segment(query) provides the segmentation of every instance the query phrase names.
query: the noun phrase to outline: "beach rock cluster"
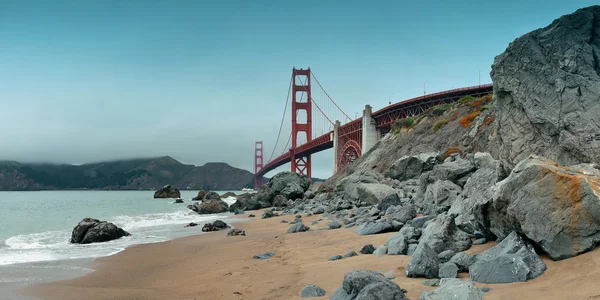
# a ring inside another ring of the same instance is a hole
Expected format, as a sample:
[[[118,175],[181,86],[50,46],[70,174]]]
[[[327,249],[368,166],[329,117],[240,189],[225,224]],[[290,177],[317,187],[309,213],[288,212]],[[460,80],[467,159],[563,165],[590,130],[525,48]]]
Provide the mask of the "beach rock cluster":
[[[330,298],[332,300],[359,300],[378,299],[401,300],[408,300],[405,296],[406,290],[403,289],[395,283],[388,279],[383,274],[368,270],[353,270],[346,273],[341,287],[336,290]]]
[[[158,190],[154,193],[154,198],[180,198],[180,192],[177,188],[170,186],[172,185],[167,185],[162,188]]]
[[[128,236],[131,234],[119,227],[118,227],[112,223],[91,218],[85,218],[77,224],[73,230],[70,241],[72,243],[85,244],[103,242],[118,239],[124,236]]]
[[[202,230],[204,232],[218,231],[222,229],[226,229],[231,227],[226,223],[220,220],[217,220],[212,223],[207,223],[203,225]]]

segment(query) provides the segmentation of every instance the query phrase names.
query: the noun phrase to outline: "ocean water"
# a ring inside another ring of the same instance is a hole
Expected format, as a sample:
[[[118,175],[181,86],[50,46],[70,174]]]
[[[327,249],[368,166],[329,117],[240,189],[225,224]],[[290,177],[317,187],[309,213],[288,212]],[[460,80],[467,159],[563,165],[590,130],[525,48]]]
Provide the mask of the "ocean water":
[[[71,278],[91,271],[91,261],[95,258],[115,254],[132,245],[160,242],[191,235],[202,234],[200,226],[184,228],[188,222],[202,223],[218,219],[224,220],[231,214],[217,215],[200,215],[186,208],[198,191],[181,191],[184,203],[175,204],[173,199],[153,199],[153,191],[49,191],[27,192],[0,192],[0,299],[29,299],[18,297],[13,288],[21,287],[26,284]],[[111,222],[129,232],[131,236],[108,242],[83,245],[69,243],[72,230],[80,220],[89,217]],[[235,197],[223,199],[230,204],[235,203]],[[217,191],[221,194],[227,191]]]

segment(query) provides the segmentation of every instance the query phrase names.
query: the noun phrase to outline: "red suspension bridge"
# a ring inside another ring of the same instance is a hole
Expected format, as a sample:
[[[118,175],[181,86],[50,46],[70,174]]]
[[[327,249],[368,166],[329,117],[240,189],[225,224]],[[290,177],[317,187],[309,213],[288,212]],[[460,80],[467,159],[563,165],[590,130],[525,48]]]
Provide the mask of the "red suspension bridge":
[[[455,89],[421,96],[392,104],[373,113],[371,105],[366,105],[362,116],[354,119],[347,115],[329,95],[310,69],[293,69],[288,94],[275,145],[265,164],[262,140],[255,143],[255,189],[263,185],[263,176],[270,171],[287,163],[291,163],[291,171],[311,177],[311,155],[327,149],[334,148],[333,155],[333,172],[335,173],[371,149],[379,139],[389,131],[396,120],[415,116],[436,105],[454,102],[466,95],[478,97],[491,93],[493,89],[491,84]],[[291,124],[284,122],[291,102]],[[289,136],[283,134],[289,132]]]

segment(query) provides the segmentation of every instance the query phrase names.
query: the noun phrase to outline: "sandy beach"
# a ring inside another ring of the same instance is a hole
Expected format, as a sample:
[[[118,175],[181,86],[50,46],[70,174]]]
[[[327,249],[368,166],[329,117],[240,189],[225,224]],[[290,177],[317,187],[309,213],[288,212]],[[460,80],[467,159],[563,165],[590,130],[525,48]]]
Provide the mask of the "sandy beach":
[[[404,272],[410,257],[386,255],[381,257],[373,255],[361,255],[336,261],[328,261],[329,257],[338,254],[342,255],[351,250],[358,251],[365,244],[381,245],[394,233],[360,236],[354,233],[354,228],[332,230],[312,231],[327,226],[328,220],[319,215],[304,218],[304,224],[311,226],[311,231],[293,234],[284,234],[290,225],[279,221],[293,221],[293,216],[289,215],[267,219],[254,219],[244,222],[236,222],[234,227],[246,230],[247,236],[226,237],[226,231],[182,238],[166,242],[135,246],[115,255],[97,259],[94,267],[96,271],[76,279],[36,285],[23,290],[23,294],[48,299],[227,299],[300,299],[300,291],[306,284],[315,284],[326,290],[327,295],[318,299],[327,299],[341,285],[345,272],[354,269],[370,269],[385,273],[392,271],[396,277],[393,281],[408,291],[409,299],[418,299],[421,291],[436,289],[421,284],[424,278],[406,278]],[[558,262],[542,257],[549,269],[540,277],[525,283],[501,284],[477,284],[478,287],[488,287],[493,289],[485,295],[485,299],[600,299],[600,290],[596,285],[596,278],[600,278],[600,258],[596,250],[570,259]],[[468,253],[480,253],[496,243],[489,243],[469,249]],[[273,251],[275,256],[266,260],[255,260],[253,255]],[[322,219],[317,225],[309,225],[313,220]],[[468,274],[464,273],[458,277],[468,279]],[[248,212],[259,216],[261,212]],[[188,229],[200,231],[200,227]]]

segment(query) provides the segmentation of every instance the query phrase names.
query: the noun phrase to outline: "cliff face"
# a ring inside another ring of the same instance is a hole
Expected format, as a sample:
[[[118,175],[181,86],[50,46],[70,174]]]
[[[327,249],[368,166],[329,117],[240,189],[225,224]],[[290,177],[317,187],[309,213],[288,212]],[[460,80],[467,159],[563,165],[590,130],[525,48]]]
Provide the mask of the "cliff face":
[[[591,6],[559,18],[546,27],[533,31],[518,38],[508,46],[505,52],[496,57],[491,71],[498,114],[498,134],[501,158],[504,163],[512,166],[532,153],[544,156],[563,164],[574,164],[584,162],[598,162],[600,158],[600,6]]]
[[[253,175],[248,171],[232,167],[224,163],[210,163],[200,167],[183,164],[173,158],[166,156],[157,158],[127,160],[79,165],[27,164],[12,162],[0,162],[0,190],[28,190],[61,189],[156,189],[169,184],[181,189],[208,189],[217,190],[240,189],[248,185],[253,180]]]

